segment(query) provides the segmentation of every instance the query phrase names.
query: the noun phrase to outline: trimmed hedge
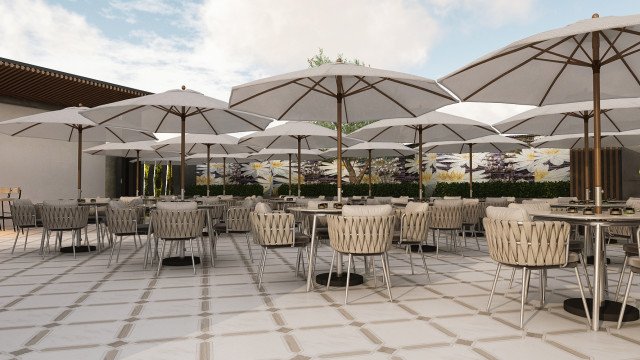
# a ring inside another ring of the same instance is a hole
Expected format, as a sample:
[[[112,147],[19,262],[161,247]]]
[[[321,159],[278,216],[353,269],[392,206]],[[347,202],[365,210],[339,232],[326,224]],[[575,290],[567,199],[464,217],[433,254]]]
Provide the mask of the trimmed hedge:
[[[391,196],[396,197],[403,196],[418,197],[418,183],[380,183],[378,184],[372,184],[372,196]],[[306,197],[329,196],[336,196],[336,184],[301,184],[301,195]],[[344,197],[357,196],[368,196],[368,184],[343,184],[342,192]],[[288,184],[283,184],[277,189],[277,193],[281,195],[288,195]],[[297,185],[292,185],[292,194],[297,196]]]
[[[473,196],[477,198],[491,197],[510,196],[521,198],[551,198],[570,195],[570,184],[568,181],[548,182],[511,182],[492,181],[488,182],[478,182],[473,184]],[[432,196],[456,196],[469,197],[469,183],[450,183],[438,182]]]
[[[229,195],[239,196],[243,197],[255,195],[258,196],[262,196],[264,192],[263,186],[259,184],[226,184],[226,194]],[[206,196],[206,185],[195,185],[185,189],[186,196],[192,196],[197,195]],[[223,185],[210,185],[210,195],[214,196],[218,195],[222,195],[223,191]]]

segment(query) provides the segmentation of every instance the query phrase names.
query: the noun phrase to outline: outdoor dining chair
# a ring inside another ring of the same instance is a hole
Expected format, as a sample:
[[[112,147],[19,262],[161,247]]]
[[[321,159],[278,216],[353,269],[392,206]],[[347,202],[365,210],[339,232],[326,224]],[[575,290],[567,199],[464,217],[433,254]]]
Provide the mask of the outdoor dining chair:
[[[253,259],[249,234],[251,230],[250,219],[250,212],[253,210],[249,207],[241,206],[230,206],[226,211],[226,217],[224,222],[215,224],[214,228],[216,240],[218,238],[218,234],[222,232],[229,233],[244,233],[251,261],[253,262]],[[214,255],[216,251],[217,240],[214,244]]]
[[[394,241],[400,246],[404,246],[409,258],[411,273],[413,276],[414,272],[411,247],[416,245],[421,256],[425,272],[430,280],[429,273],[424,253],[421,247],[426,244],[429,228],[429,207],[428,203],[414,202],[408,202],[404,210],[400,212],[399,221],[400,225],[399,230],[394,233]]]
[[[481,208],[480,206],[479,199],[463,199],[463,214],[462,229],[463,239],[465,247],[467,246],[467,240],[466,235],[468,230],[475,238],[478,250],[480,250],[479,240],[477,235],[478,229],[478,225],[480,221]]]
[[[15,199],[10,206],[11,215],[13,222],[15,228],[16,226],[16,235],[11,252],[13,255],[20,233],[26,231],[24,243],[24,250],[25,252],[30,229],[39,227],[42,223],[35,205],[28,199]]]
[[[463,204],[462,200],[435,200],[430,212],[429,226],[433,233],[433,237],[436,248],[436,259],[439,255],[439,248],[440,232],[445,231],[449,233],[454,250],[458,247],[458,232],[462,230],[463,218]],[[462,256],[462,248],[460,245],[460,251]],[[447,242],[449,241],[447,237]]]
[[[82,231],[84,228],[85,243],[89,252],[91,248],[87,234],[87,230],[89,211],[89,207],[80,206],[69,201],[59,201],[57,202],[44,202],[42,208],[42,218],[43,230],[41,242],[41,246],[43,259],[45,258],[45,244],[48,250],[51,232],[55,232],[56,236],[54,249],[61,248],[63,233],[68,231],[72,233],[72,250],[75,259],[76,257],[76,247],[82,245]]]
[[[134,245],[137,249],[136,235],[141,245],[143,244],[139,234],[145,234],[146,232],[138,226],[141,220],[139,214],[138,208],[130,206],[122,201],[110,201],[106,213],[106,221],[109,234],[109,241],[111,244],[111,251],[107,267],[110,266],[116,246],[116,242],[114,241],[114,237],[119,237],[117,254],[116,257],[116,263],[118,262],[122,244],[123,237],[128,236],[132,236],[134,240]]]

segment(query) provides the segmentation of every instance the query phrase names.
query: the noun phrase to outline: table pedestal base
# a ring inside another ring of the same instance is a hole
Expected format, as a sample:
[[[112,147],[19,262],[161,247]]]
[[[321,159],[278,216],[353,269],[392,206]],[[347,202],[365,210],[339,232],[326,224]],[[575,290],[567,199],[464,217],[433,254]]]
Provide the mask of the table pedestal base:
[[[587,256],[585,260],[588,265],[593,265],[594,263],[594,256]],[[610,258],[606,258],[606,261],[607,265],[611,264],[611,260]]]
[[[621,309],[622,303],[620,302],[609,300],[605,300],[600,309],[600,320],[617,322]],[[564,310],[572,314],[582,317],[586,317],[581,298],[571,298],[564,301],[563,306]],[[623,318],[623,322],[634,321],[640,319],[640,311],[635,307],[627,304]],[[590,315],[592,308],[592,301],[591,297],[586,299]]]
[[[97,250],[96,246],[91,246],[87,247],[86,245],[75,246],[75,253],[80,253],[89,252],[89,251],[93,252]],[[68,246],[64,247],[61,247],[60,250],[61,253],[74,253],[73,246]]]
[[[422,252],[427,253],[427,252],[431,253],[432,252],[436,252],[437,249],[436,246],[430,245],[422,245]],[[420,245],[412,245],[411,244],[410,249],[412,252],[418,252],[420,251],[419,246]]]
[[[162,260],[163,264],[163,266],[192,266],[192,260],[190,256],[186,256],[184,257],[173,257],[165,258]],[[201,263],[199,262],[201,261],[199,257],[194,257],[194,262],[196,265]]]
[[[330,286],[337,287],[346,287],[347,274],[345,272],[340,276],[337,275],[337,273],[332,273],[331,278],[331,282]],[[359,274],[351,273],[349,283],[350,286],[359,285],[364,283],[364,277]],[[329,273],[324,273],[316,275],[316,283],[326,286],[328,278]]]

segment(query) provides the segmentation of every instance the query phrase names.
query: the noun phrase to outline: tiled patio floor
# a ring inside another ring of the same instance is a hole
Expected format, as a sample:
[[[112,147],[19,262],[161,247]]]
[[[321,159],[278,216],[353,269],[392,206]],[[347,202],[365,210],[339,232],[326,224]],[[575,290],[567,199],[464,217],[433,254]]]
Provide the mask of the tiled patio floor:
[[[519,285],[515,285],[506,298],[503,294],[510,271],[504,270],[491,315],[484,312],[495,266],[484,250],[475,251],[471,242],[465,257],[445,252],[437,261],[434,256],[427,257],[432,279],[428,281],[416,257],[416,274],[411,276],[406,253],[396,249],[391,254],[394,303],[389,303],[379,281],[375,290],[372,282],[350,288],[350,305],[343,305],[344,293],[341,289],[306,291],[304,279],[294,277],[295,252],[287,249],[270,255],[266,268],[263,292],[257,288],[256,264],[250,263],[243,235],[223,235],[219,243],[216,267],[200,269],[195,277],[189,268],[164,268],[158,278],[152,270],[142,270],[143,251],[128,241],[123,246],[120,262],[107,269],[108,252],[78,254],[77,261],[69,254],[54,254],[43,261],[38,255],[39,234],[35,234],[24,253],[19,246],[14,256],[9,253],[15,233],[5,230],[0,236],[0,358],[45,359],[304,359],[312,358],[391,359],[640,359],[640,322],[627,324],[619,331],[608,321],[603,332],[594,333],[588,330],[585,319],[568,314],[561,308],[562,299],[579,295],[573,273],[568,270],[550,271],[548,305],[542,310],[534,308],[538,304],[537,277],[535,273],[526,314],[526,330],[519,330]],[[619,246],[611,246],[610,287],[615,286],[622,257]],[[328,269],[329,247],[322,246],[318,263],[319,270]],[[640,297],[640,285],[631,292],[634,299]],[[357,261],[358,271],[362,272],[362,262]]]

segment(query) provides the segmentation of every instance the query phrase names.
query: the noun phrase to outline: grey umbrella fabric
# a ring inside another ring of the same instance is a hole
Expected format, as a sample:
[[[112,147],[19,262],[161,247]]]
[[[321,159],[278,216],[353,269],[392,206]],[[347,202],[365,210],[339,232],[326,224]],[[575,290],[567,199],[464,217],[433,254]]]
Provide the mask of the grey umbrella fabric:
[[[183,88],[102,105],[83,112],[82,115],[100,124],[128,127],[161,133],[165,132],[181,134],[181,170],[180,174],[181,188],[181,197],[184,198],[185,182],[185,158],[186,154],[184,137],[187,132],[192,133],[217,134],[264,129],[271,121],[270,119],[229,109],[226,102],[209,97],[192,90],[187,90],[183,85]]]
[[[77,161],[77,197],[81,199],[82,185],[82,147],[84,141],[95,142],[121,142],[156,139],[154,135],[148,132],[108,126],[101,126],[79,114],[89,109],[85,107],[69,107],[60,110],[52,111],[21,117],[0,122],[0,132],[12,136],[41,138],[74,142],[78,142]]]
[[[585,140],[584,134],[580,133],[575,134],[569,134],[549,136],[544,136],[537,139],[531,144],[536,147],[547,148],[574,149],[581,149]],[[607,147],[617,147],[630,148],[640,146],[640,130],[629,130],[631,131],[617,132],[602,132],[602,146]],[[587,139],[587,140],[591,146],[593,142],[593,133],[589,133]]]
[[[415,117],[445,105],[451,104],[457,101],[433,80],[411,75],[344,63],[340,59],[335,63],[326,64],[316,67],[263,79],[234,87],[230,97],[230,108],[253,112],[280,120],[315,121],[319,120],[337,122],[337,164],[341,164],[342,136],[341,132],[343,122],[369,121],[397,117]],[[342,196],[342,165],[337,167],[337,189],[338,201]]]

